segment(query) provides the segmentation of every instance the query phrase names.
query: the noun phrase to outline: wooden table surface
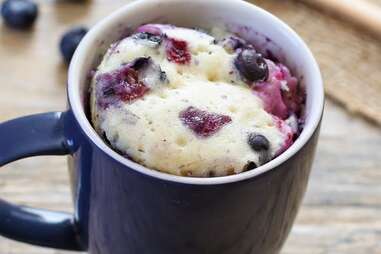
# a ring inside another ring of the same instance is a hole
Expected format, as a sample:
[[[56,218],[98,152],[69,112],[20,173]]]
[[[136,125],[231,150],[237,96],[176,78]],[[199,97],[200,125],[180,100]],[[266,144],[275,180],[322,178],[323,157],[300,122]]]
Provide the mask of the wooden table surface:
[[[373,254],[381,254],[381,131],[379,127],[370,124],[359,118],[348,115],[345,111],[327,99],[320,142],[307,194],[295,225],[281,254],[358,254],[362,253]],[[40,1],[40,17],[34,29],[28,32],[17,32],[6,28],[0,23],[0,121],[32,113],[65,109],[65,99],[66,67],[61,63],[57,47],[61,33],[73,24],[85,24],[91,26],[97,20],[129,1],[115,0],[94,0],[84,4],[60,1]],[[9,201],[40,207],[68,211],[72,211],[66,166],[66,159],[62,157],[39,157],[22,160],[3,167],[0,171],[0,196]],[[69,252],[39,248],[16,242],[0,237],[0,254],[64,254]]]

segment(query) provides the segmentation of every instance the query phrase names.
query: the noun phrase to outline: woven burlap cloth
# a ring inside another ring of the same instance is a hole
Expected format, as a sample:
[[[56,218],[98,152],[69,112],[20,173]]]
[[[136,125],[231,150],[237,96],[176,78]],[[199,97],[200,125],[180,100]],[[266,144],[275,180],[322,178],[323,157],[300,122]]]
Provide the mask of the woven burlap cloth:
[[[381,39],[369,34],[364,30],[360,29],[349,22],[339,19],[333,15],[329,15],[319,10],[304,4],[298,1],[280,0],[252,0],[252,2],[268,10],[282,19],[298,32],[307,43],[316,57],[321,68],[325,84],[325,89],[327,96],[344,106],[348,111],[355,114],[359,114],[376,123],[381,125]],[[381,0],[372,0],[372,2],[381,4]]]

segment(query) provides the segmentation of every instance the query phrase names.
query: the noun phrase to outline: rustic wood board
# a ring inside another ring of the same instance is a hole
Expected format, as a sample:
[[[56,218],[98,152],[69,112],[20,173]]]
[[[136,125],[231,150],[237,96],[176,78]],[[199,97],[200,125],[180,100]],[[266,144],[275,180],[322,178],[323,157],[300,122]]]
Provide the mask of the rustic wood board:
[[[381,249],[381,160],[381,129],[356,117],[350,116],[337,105],[328,100],[322,128],[322,133],[315,164],[307,194],[296,223],[286,244],[282,254],[357,254],[361,253],[379,254]],[[53,110],[65,110],[65,99],[66,67],[61,63],[57,48],[57,44],[61,33],[73,24],[86,24],[91,25],[100,18],[129,1],[119,0],[98,0],[90,1],[85,4],[41,0],[41,14],[34,30],[26,33],[12,31],[6,28],[0,22],[0,121],[28,114]],[[62,157],[40,157],[22,160],[6,166],[0,170],[0,197],[22,204],[58,210],[72,211],[66,166],[66,159]],[[68,254],[73,252],[60,251],[30,246],[0,237],[0,254]],[[260,1],[265,7],[269,7],[268,2]]]

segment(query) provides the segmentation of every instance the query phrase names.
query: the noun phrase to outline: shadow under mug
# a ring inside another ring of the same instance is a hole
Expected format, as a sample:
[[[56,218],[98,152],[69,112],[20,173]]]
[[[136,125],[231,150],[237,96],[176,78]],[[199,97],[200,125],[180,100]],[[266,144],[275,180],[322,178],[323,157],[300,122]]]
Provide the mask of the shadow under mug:
[[[323,87],[319,69],[310,51],[296,33],[278,19],[260,8],[245,2],[236,0],[184,1],[178,0],[133,1],[96,25],[81,42],[70,65],[68,91],[68,111],[39,114],[16,119],[0,124],[0,166],[24,157],[40,155],[69,155],[69,165],[75,211],[74,215],[14,205],[0,200],[0,235],[31,244],[61,249],[88,251],[92,254],[233,254],[267,254],[279,252],[292,226],[306,188],[317,141],[323,108]],[[307,99],[305,128],[295,143],[283,154],[266,164],[254,170],[231,176],[211,178],[190,178],[170,175],[148,169],[121,156],[105,145],[92,128],[86,116],[88,74],[99,62],[108,45],[121,37],[121,33],[148,22],[164,22],[182,26],[207,28],[224,25],[241,36],[271,50],[291,67],[306,88]]]

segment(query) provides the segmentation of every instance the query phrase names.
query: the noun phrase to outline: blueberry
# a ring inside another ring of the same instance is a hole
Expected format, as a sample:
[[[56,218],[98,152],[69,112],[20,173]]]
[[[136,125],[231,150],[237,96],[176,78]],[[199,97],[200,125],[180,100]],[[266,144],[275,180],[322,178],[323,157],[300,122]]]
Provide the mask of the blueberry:
[[[147,67],[147,65],[149,65],[151,61],[151,57],[140,57],[136,59],[131,63],[131,68],[136,69],[134,70],[139,70],[143,68]]]
[[[167,76],[165,72],[161,70],[160,66],[154,63],[154,61],[150,58],[152,57],[139,57],[132,61],[129,65],[131,68],[138,72],[138,79],[146,85],[151,88],[158,84],[162,82],[167,82]]]
[[[253,150],[259,152],[261,152],[269,150],[270,146],[270,143],[266,137],[262,135],[258,134],[251,133],[248,138],[248,143]]]
[[[161,82],[168,82],[168,78],[166,72],[165,71],[161,71],[160,73],[160,77],[159,78]]]
[[[66,63],[70,63],[72,57],[74,53],[80,42],[85,35],[87,33],[88,29],[83,27],[78,27],[73,29],[72,29],[65,33],[62,38],[59,45],[61,53]]]
[[[228,52],[232,53],[238,49],[243,49],[252,48],[252,46],[248,44],[247,43],[246,41],[238,37],[234,36],[230,36],[226,38],[225,38],[221,41],[222,45]]]
[[[106,97],[115,95],[115,91],[114,88],[110,87],[107,87],[101,91],[103,91],[103,96],[104,96]]]
[[[252,161],[248,161],[246,165],[245,165],[243,169],[244,173],[246,171],[252,170],[258,167],[256,163]]]
[[[142,40],[147,40],[152,42],[158,45],[162,42],[162,37],[161,35],[157,35],[150,33],[146,32],[142,32],[135,35],[135,38]]]
[[[1,15],[3,16],[5,24],[12,28],[21,29],[26,29],[32,26],[37,17],[38,13],[38,9],[37,4],[30,0],[7,0],[2,3],[1,9]]]
[[[268,67],[264,59],[260,53],[256,53],[254,49],[243,49],[238,55],[234,63],[237,69],[243,78],[250,82],[254,82],[263,81],[267,79],[269,71],[268,72]]]

